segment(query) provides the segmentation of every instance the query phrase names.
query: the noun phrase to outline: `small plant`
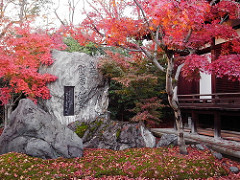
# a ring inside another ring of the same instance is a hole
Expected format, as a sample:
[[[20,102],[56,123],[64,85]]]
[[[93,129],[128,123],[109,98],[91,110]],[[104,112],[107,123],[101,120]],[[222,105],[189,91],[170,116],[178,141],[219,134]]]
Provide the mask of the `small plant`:
[[[119,139],[121,134],[121,129],[118,129],[116,132],[116,138]]]
[[[104,122],[100,119],[96,119],[96,120],[90,123],[91,129],[90,127],[90,132],[94,133],[102,124]]]
[[[163,105],[161,102],[163,101],[156,97],[152,97],[154,98],[146,99],[142,100],[142,102],[137,102],[135,108],[130,111],[137,113],[132,119],[131,117],[131,121],[140,122],[140,121],[144,122],[149,126],[154,125],[161,122],[162,113],[161,108],[166,107],[166,105]]]
[[[89,129],[89,125],[83,122],[81,124],[76,126],[76,128],[75,133],[81,138],[84,136],[85,132]]]
[[[100,127],[103,123],[102,119],[98,119],[98,117],[96,120],[88,123],[84,122],[78,123],[80,122],[77,122],[75,132],[81,139],[82,137],[84,142],[87,139],[91,139],[94,134],[100,129]]]
[[[78,41],[71,37],[68,37],[64,39],[64,43],[67,45],[67,49],[66,50],[70,52],[82,52],[87,54],[93,56],[97,54],[101,54],[103,53],[102,49],[97,47],[97,45],[91,42],[88,42],[86,45],[82,46],[78,43]]]
[[[108,52],[109,58],[108,56],[104,57],[100,63],[99,67],[101,71],[104,75],[110,79],[109,97],[110,99],[109,106],[109,110],[111,113],[111,118],[123,121],[141,121],[148,122],[148,126],[154,126],[159,123],[162,119],[171,119],[171,110],[168,105],[165,90],[165,77],[155,68],[151,62],[147,60],[137,56],[134,60],[125,54],[119,53]]]

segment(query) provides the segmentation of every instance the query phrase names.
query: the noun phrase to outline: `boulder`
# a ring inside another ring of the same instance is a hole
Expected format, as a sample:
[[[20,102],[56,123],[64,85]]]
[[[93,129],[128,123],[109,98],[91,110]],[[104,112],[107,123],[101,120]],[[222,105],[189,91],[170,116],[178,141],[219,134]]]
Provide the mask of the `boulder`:
[[[69,124],[68,127],[77,133],[82,138],[83,142],[85,148],[99,148],[104,149],[121,150],[130,148],[147,147],[155,147],[156,139],[148,129],[141,123],[136,123],[124,122],[120,121],[106,120],[104,118],[98,119],[92,122],[84,123],[79,121]]]
[[[196,144],[196,148],[199,150],[205,150],[205,147],[201,144]]]
[[[9,123],[4,129],[3,133],[0,137],[0,154],[11,152],[18,152],[27,154],[31,156],[43,158],[50,158],[52,159],[60,157],[71,158],[78,157],[82,157],[83,151],[83,147],[82,140],[71,130],[62,124],[50,115],[41,109],[30,100],[28,99],[21,99],[17,107],[13,112],[10,117]]]
[[[213,155],[214,157],[220,160],[223,158],[222,154],[217,152],[214,152]]]
[[[49,100],[43,100],[39,103],[43,109],[53,115],[63,124],[67,125],[72,122],[79,120],[87,122],[93,121],[100,115],[107,114],[108,102],[108,82],[99,71],[97,67],[98,63],[98,58],[90,56],[86,54],[77,52],[69,53],[69,52],[53,50],[52,56],[55,61],[50,67],[42,67],[40,70],[41,73],[48,73],[57,76],[58,78],[56,81],[48,85],[52,96]],[[74,104],[74,114],[69,116],[64,116],[64,87],[71,86],[74,88],[74,102],[71,104]]]
[[[177,144],[178,136],[174,134],[163,134],[160,139],[156,146],[157,147],[162,147],[172,145],[176,146]]]
[[[240,171],[238,167],[232,166],[228,169],[230,169],[230,171],[236,174],[238,174]]]

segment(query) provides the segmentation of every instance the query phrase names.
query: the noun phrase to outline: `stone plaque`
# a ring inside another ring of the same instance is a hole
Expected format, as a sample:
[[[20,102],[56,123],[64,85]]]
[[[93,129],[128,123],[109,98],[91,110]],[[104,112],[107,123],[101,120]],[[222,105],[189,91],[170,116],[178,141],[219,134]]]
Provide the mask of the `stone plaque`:
[[[64,86],[64,113],[63,111],[64,115],[65,116],[73,116],[74,114],[74,86]]]

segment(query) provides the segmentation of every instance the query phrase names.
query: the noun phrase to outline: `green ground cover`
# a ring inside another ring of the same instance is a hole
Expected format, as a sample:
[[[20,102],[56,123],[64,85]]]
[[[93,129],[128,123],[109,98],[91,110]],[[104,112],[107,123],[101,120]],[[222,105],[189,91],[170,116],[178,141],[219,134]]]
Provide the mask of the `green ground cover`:
[[[28,156],[20,153],[8,153],[0,156],[0,179],[8,180],[17,179],[81,179],[88,179],[101,178],[106,179],[110,177],[118,177],[115,179],[129,179],[133,178],[142,179],[148,178],[163,179],[197,179],[199,178],[204,179],[212,177],[216,178],[227,175],[227,171],[223,168],[222,163],[213,157],[210,151],[200,151],[190,147],[188,148],[189,154],[185,156],[179,154],[177,147],[173,147],[169,148],[139,148],[120,151],[97,149],[84,149],[84,156],[81,158],[68,159],[60,158],[53,160],[45,160]]]

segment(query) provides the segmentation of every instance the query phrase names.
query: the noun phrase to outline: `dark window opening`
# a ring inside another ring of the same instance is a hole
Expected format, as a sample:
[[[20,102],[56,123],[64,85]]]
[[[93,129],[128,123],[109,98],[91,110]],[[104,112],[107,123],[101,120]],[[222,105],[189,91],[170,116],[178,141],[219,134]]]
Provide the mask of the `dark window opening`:
[[[222,130],[236,131],[240,132],[240,117],[238,116],[222,116],[221,118]]]
[[[198,126],[201,128],[206,129],[210,128],[211,129],[215,128],[214,127],[214,116],[211,114],[199,114],[199,122]]]
[[[216,93],[235,93],[240,91],[240,85],[239,81],[236,81],[228,80],[228,77],[224,76],[223,78],[216,78]]]
[[[64,86],[64,112],[63,110],[64,116],[70,116],[74,115],[74,86]]]

